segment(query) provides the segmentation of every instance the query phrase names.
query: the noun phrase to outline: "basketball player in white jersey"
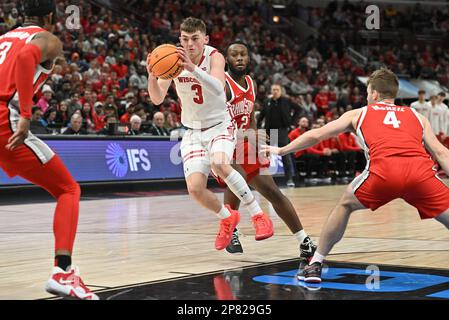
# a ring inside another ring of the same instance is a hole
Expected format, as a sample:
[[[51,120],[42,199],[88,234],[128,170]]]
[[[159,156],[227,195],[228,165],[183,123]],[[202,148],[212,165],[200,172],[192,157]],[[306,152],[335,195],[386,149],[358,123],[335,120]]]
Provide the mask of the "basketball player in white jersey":
[[[414,102],[409,106],[413,108],[418,112],[428,119],[430,118],[430,102],[425,101],[425,94],[426,94],[425,90],[419,90],[418,93],[418,100]]]
[[[429,121],[431,125],[431,127],[434,133],[441,142],[442,138],[442,137],[446,131],[446,127],[444,127],[445,119],[444,119],[446,115],[445,112],[441,106],[439,102],[439,96],[435,94],[430,97],[430,106],[431,106],[430,110],[430,114]]]
[[[187,129],[181,144],[181,155],[183,159],[185,177],[189,193],[196,201],[206,208],[216,213],[221,220],[219,232],[216,239],[215,246],[217,250],[222,250],[230,243],[234,229],[240,220],[240,216],[237,211],[223,205],[219,200],[216,195],[207,189],[207,179],[211,169],[224,180],[231,190],[248,209],[253,219],[253,223],[256,229],[256,240],[262,240],[273,236],[273,224],[257,203],[245,180],[230,164],[232,160],[235,144],[235,129],[227,109],[225,91],[225,60],[222,54],[212,47],[207,45],[209,39],[206,33],[206,26],[203,21],[189,16],[180,26],[180,38],[181,46],[178,51],[184,71],[174,80],[177,93],[181,101],[182,107],[181,121]],[[155,105],[162,104],[172,80],[157,79],[148,69],[149,75],[148,87],[150,98]]]

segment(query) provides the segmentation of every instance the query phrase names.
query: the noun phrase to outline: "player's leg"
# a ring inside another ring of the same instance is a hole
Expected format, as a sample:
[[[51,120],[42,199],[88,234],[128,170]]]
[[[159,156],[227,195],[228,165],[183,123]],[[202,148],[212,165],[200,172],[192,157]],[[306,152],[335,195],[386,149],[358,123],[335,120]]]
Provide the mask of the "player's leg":
[[[300,254],[301,258],[308,259],[312,257],[316,249],[316,247],[308,235],[303,228],[298,215],[290,200],[284,195],[276,184],[271,175],[267,174],[257,174],[250,180],[249,184],[271,203],[275,211],[288,227],[297,240],[300,245]]]
[[[211,163],[212,169],[217,175],[221,177],[229,188],[247,208],[252,217],[253,223],[256,229],[256,240],[263,240],[273,236],[273,226],[271,221],[268,217],[262,210],[256,200],[256,199],[245,180],[231,165],[231,158],[235,147],[227,140],[220,139],[213,144],[211,148]],[[232,148],[230,153],[226,150]]]
[[[232,238],[230,244],[226,247],[226,251],[232,254],[239,254],[243,253],[243,248],[240,241],[238,231],[236,227],[233,232]],[[229,206],[232,210],[238,210],[240,205],[240,200],[227,186],[224,193],[224,204]],[[233,165],[233,168],[236,170],[245,178],[245,174],[242,168],[238,165]]]
[[[331,212],[322,230],[319,242],[318,247],[309,265],[304,270],[303,274],[298,273],[298,279],[313,283],[321,282],[321,274],[322,264],[324,260],[336,243],[338,243],[342,238],[346,229],[350,216],[354,211],[365,208],[355,196],[352,189],[351,184],[346,190],[337,205]]]
[[[183,160],[184,173],[189,194],[198,203],[216,214],[220,220],[220,228],[215,243],[216,250],[222,250],[228,245],[232,238],[232,233],[239,221],[240,217],[238,212],[225,207],[219,200],[216,195],[207,189],[207,178],[210,172],[211,168],[209,152],[203,145],[201,141],[203,133],[199,131],[188,130],[185,134],[182,141],[180,150]]]
[[[43,165],[27,171],[19,172],[19,176],[47,190],[57,201],[54,216],[53,228],[55,240],[55,265],[51,277],[47,283],[46,290],[51,293],[62,296],[70,296],[82,299],[99,299],[84,284],[79,275],[77,269],[71,266],[72,262],[71,258],[78,224],[80,192],[80,188],[77,182],[73,178],[59,157],[55,154],[48,162]]]

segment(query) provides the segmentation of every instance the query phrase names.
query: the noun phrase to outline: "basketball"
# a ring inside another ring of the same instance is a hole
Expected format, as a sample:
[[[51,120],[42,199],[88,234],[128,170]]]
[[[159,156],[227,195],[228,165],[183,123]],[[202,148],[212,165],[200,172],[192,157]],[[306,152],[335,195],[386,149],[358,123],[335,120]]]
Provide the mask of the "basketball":
[[[183,71],[183,67],[178,64],[181,60],[177,52],[176,46],[169,44],[163,44],[154,49],[151,53],[149,59],[149,68],[151,72],[153,72],[156,77],[163,79],[171,79],[175,78]]]

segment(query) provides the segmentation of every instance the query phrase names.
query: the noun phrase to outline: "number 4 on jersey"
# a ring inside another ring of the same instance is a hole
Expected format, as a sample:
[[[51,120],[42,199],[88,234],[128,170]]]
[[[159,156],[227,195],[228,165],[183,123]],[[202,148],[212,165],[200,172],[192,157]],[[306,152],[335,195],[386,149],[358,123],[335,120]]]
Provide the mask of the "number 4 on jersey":
[[[394,111],[388,111],[386,115],[383,123],[386,125],[393,125],[394,128],[399,128],[400,126],[401,121],[398,120]]]

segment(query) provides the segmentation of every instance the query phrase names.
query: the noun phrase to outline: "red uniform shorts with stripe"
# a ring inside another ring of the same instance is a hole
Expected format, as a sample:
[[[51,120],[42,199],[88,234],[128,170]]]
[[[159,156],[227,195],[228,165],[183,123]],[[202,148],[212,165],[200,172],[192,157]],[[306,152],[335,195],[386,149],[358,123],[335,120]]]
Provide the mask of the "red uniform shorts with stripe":
[[[246,175],[246,181],[249,182],[256,176],[259,174],[261,169],[268,169],[270,166],[270,160],[267,158],[262,160],[258,155],[255,147],[246,141],[244,142],[238,142],[235,149],[233,157],[233,163],[241,166],[244,171]],[[214,177],[221,186],[226,186],[225,182],[219,177],[213,174]]]
[[[55,154],[45,143],[30,133],[28,137],[23,144],[19,146],[12,151],[8,150],[4,147],[8,144],[8,140],[11,135],[11,133],[5,135],[5,131],[0,133],[0,166],[6,173],[11,178],[22,173],[34,170],[39,170],[45,164],[51,160]]]
[[[370,208],[373,211],[395,199],[401,198],[417,209],[422,219],[434,218],[449,209],[449,188],[436,176],[436,172],[433,168],[434,162],[430,159],[412,157],[408,158],[400,157],[390,157],[390,158],[370,163],[369,171],[366,170],[351,183],[354,193],[357,198],[366,208]]]

